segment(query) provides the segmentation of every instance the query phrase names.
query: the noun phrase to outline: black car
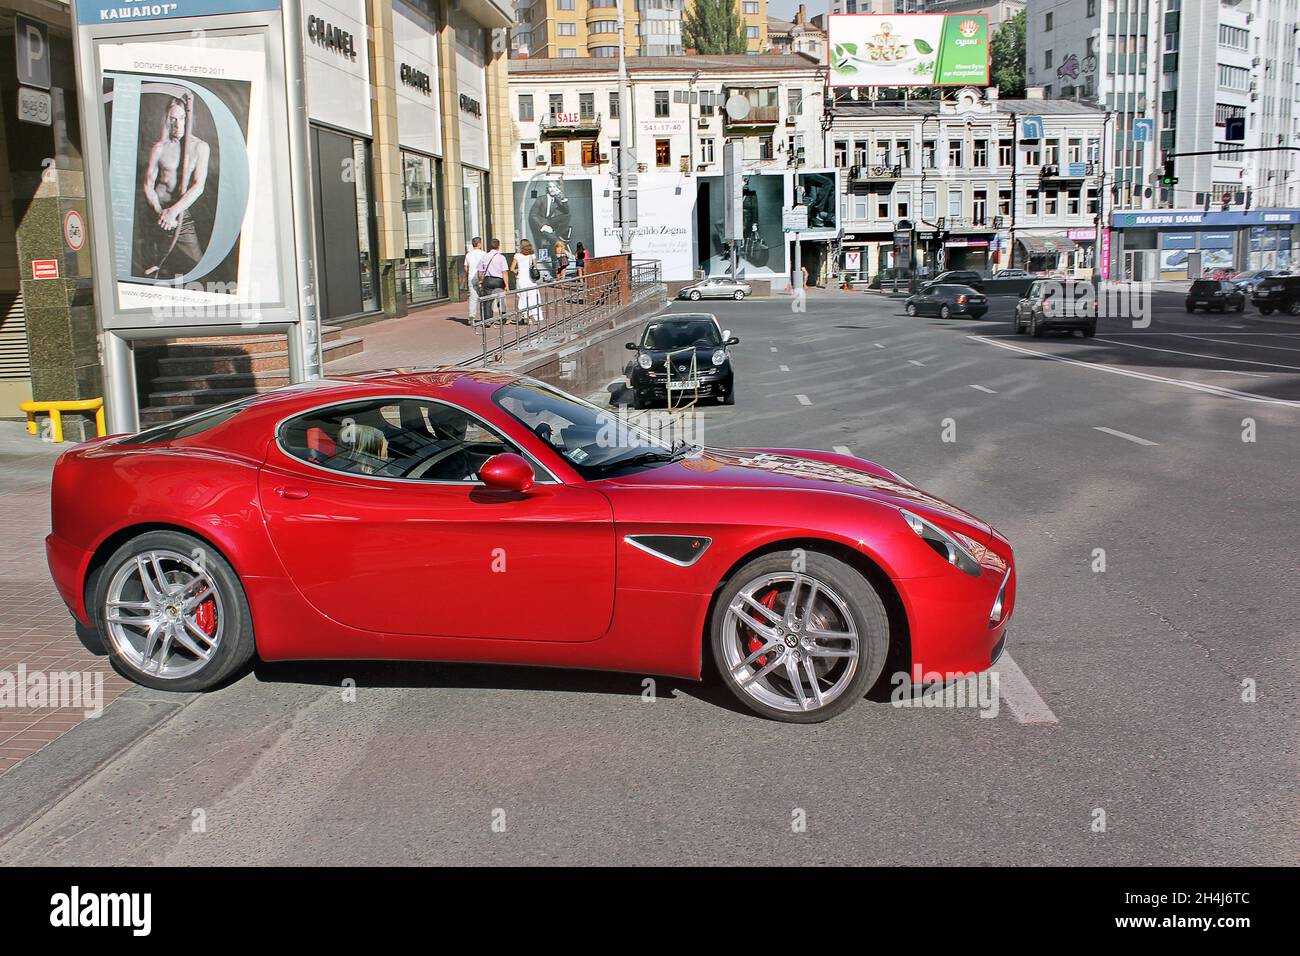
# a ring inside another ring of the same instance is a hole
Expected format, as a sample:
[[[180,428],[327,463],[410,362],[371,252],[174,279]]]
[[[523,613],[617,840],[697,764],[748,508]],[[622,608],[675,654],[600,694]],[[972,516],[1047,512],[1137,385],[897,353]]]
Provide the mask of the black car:
[[[1265,279],[1258,284],[1252,294],[1252,301],[1262,314],[1269,315],[1276,311],[1300,316],[1300,276],[1288,276],[1275,276]]]
[[[945,319],[956,316],[982,317],[988,310],[988,300],[986,296],[967,285],[955,284],[932,284],[907,299],[905,309],[908,315],[935,315]]]
[[[1238,312],[1244,311],[1246,300],[1246,294],[1230,281],[1221,279],[1199,279],[1192,282],[1186,297],[1185,305],[1187,313],[1192,313],[1198,308],[1226,312],[1230,308]]]
[[[1033,282],[1017,304],[1014,317],[1014,331],[1019,334],[1027,331],[1032,337],[1039,337],[1047,331],[1081,331],[1086,338],[1096,334],[1099,307],[1096,289],[1092,283],[1084,281],[1053,279],[1041,279]]]
[[[738,343],[739,339],[722,330],[715,316],[707,313],[664,314],[648,320],[637,342],[628,342],[626,348],[637,353],[627,372],[634,408],[643,409],[653,402],[666,402],[671,394],[675,405],[679,397],[712,398],[728,405],[735,403],[734,375],[727,347]]]
[[[979,272],[971,270],[950,270],[939,274],[932,279],[927,280],[922,288],[932,285],[945,284],[954,284],[967,286],[982,292],[984,287],[984,278]]]

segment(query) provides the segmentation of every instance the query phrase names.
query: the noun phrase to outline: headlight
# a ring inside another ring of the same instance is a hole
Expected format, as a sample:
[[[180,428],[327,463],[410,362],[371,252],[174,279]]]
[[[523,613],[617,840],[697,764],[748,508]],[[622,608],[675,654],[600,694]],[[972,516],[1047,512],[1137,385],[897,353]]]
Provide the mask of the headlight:
[[[958,542],[953,536],[936,525],[905,509],[899,508],[900,512],[912,530],[941,557],[964,572],[973,576],[981,576],[981,566],[965,547]]]
[[[726,361],[727,355],[725,349],[717,349],[712,355],[711,359],[714,366],[721,366]]]
[[[638,364],[643,369],[650,369],[652,366],[652,361],[649,355],[643,353],[638,356]]]

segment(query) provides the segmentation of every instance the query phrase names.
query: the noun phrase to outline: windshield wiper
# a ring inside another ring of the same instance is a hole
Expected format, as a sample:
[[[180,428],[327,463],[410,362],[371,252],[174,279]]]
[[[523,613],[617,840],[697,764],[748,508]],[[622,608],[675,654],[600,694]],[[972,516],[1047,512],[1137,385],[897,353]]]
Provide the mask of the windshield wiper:
[[[656,462],[669,462],[677,460],[675,454],[660,450],[652,450],[596,464],[590,467],[603,472],[617,468],[629,467]]]

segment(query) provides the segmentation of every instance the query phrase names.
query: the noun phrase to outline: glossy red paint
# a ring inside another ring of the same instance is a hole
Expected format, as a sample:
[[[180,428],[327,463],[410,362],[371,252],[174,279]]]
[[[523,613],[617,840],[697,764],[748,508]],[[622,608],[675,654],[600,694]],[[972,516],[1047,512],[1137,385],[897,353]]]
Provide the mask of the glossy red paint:
[[[904,483],[882,466],[829,452],[774,449],[720,449],[616,478],[585,482],[551,446],[492,402],[491,395],[514,377],[480,370],[385,371],[294,386],[260,395],[234,416],[197,434],[162,444],[130,444],[114,438],[78,445],[59,458],[52,489],[53,532],[47,540],[50,569],[60,594],[79,621],[90,624],[84,597],[97,566],[118,543],[144,528],[164,526],[187,531],[221,552],[239,575],[252,609],[258,654],[265,659],[421,659],[568,666],[700,677],[703,640],[714,594],[734,570],[759,551],[781,548],[829,549],[860,567],[901,611],[915,662],[928,671],[977,671],[986,668],[1014,610],[1013,555],[1008,541],[976,517]],[[549,474],[537,473],[522,456],[502,455],[484,467],[484,483],[397,481],[329,471],[285,454],[274,439],[279,422],[307,410],[343,401],[394,396],[433,398],[462,407],[503,434]],[[937,556],[907,525],[900,506],[971,540],[984,571],[977,577],[959,571]],[[683,568],[628,544],[626,536],[647,533],[699,535],[712,540],[700,559]],[[990,627],[990,608],[1007,579],[1006,614]]]

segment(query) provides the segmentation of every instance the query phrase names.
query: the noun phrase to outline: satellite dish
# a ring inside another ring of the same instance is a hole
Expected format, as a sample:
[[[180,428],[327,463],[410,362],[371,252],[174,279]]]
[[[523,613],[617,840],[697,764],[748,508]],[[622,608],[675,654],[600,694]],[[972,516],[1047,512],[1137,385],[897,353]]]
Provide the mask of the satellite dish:
[[[739,121],[745,119],[748,115],[750,111],[750,106],[749,102],[745,97],[738,94],[734,94],[727,99],[724,109],[725,108],[730,118],[734,121]]]

